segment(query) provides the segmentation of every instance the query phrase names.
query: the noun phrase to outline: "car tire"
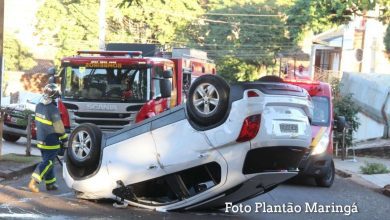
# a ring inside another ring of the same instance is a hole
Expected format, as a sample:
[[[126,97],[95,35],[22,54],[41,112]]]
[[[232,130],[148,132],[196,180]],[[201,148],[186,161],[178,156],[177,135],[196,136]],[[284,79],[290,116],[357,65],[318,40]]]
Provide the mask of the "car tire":
[[[21,136],[16,135],[8,134],[3,133],[3,139],[9,142],[15,142],[20,139]]]
[[[229,100],[229,93],[230,89],[228,84],[222,77],[215,75],[204,75],[197,78],[192,84],[189,90],[187,104],[187,112],[190,119],[196,124],[200,126],[210,126],[218,123],[222,121],[226,114],[228,110]]]
[[[85,123],[87,124],[82,124],[75,128],[72,132],[69,139],[67,151],[67,155],[70,160],[75,166],[82,167],[87,167],[95,164],[99,162],[101,146],[101,141],[102,133],[100,129],[95,125],[90,123]]]
[[[323,177],[319,177],[315,178],[315,183],[316,181],[317,186],[326,187],[331,187],[334,181],[335,175],[335,168],[333,160],[332,160],[329,168],[327,173]]]

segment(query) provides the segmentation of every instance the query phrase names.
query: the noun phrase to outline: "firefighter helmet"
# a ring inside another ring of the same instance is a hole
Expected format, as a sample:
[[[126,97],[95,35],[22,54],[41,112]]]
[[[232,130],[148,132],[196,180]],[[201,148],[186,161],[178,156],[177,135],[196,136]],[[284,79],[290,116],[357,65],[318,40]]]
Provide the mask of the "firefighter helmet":
[[[55,84],[54,83],[51,83],[47,84],[44,88],[44,92],[43,90],[44,94],[43,95],[45,98],[49,98],[54,99],[58,98],[61,94],[59,87]]]

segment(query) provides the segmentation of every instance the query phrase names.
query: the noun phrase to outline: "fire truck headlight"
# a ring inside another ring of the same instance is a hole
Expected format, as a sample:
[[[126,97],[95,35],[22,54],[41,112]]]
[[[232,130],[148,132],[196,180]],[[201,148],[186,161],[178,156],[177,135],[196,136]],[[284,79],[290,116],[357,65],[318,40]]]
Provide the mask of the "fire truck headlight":
[[[321,138],[319,142],[318,142],[316,146],[314,146],[312,150],[311,155],[315,155],[320,154],[326,151],[327,148],[329,144],[329,134],[325,133],[324,133]]]

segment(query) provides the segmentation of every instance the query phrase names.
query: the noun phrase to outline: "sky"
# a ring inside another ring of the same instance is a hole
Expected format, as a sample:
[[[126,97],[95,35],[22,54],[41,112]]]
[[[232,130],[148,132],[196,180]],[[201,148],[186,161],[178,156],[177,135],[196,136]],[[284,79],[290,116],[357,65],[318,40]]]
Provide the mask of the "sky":
[[[12,33],[16,35],[19,40],[26,46],[29,48],[36,58],[41,58],[54,59],[54,54],[52,49],[43,47],[38,45],[38,38],[33,35],[34,31],[35,18],[35,14],[42,0],[5,0],[4,19],[4,31],[8,33]]]

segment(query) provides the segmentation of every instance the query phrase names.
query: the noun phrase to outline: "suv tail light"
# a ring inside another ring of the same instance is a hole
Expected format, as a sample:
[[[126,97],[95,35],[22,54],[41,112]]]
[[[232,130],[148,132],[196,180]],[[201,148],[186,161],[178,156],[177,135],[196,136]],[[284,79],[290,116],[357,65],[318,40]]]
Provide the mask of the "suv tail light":
[[[259,114],[257,115],[253,115],[248,117],[244,120],[243,125],[241,129],[239,137],[235,140],[238,142],[243,142],[248,141],[252,139],[256,136],[258,132],[260,127],[261,115]]]
[[[69,129],[70,127],[70,123],[69,114],[67,110],[67,109],[64,104],[61,100],[62,99],[58,99],[58,107],[61,117],[62,122],[63,122],[65,129]]]
[[[247,92],[248,99],[250,97],[259,97],[259,96],[255,91],[251,90]]]

